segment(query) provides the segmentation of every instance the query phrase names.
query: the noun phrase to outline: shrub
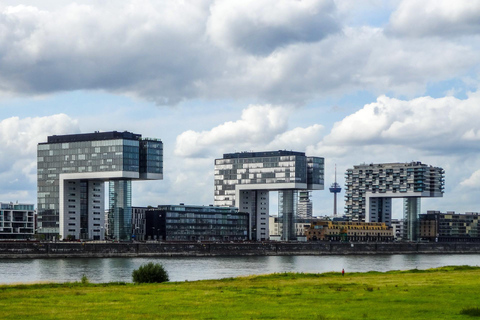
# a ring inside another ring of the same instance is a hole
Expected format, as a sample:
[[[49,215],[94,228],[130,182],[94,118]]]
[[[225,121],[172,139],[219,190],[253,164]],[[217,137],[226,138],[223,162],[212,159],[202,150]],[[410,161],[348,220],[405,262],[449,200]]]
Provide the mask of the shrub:
[[[161,264],[151,262],[146,264],[139,267],[139,269],[133,271],[132,273],[133,283],[159,283],[169,281],[168,273]]]
[[[81,283],[84,284],[88,284],[89,282],[88,278],[84,273],[81,278]]]

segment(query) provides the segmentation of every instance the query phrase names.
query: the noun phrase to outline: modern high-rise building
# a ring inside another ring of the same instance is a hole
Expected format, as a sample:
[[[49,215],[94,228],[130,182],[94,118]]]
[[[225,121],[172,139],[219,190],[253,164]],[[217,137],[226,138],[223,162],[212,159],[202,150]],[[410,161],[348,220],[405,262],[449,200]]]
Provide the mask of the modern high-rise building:
[[[131,240],[132,229],[131,180],[163,180],[163,143],[157,139],[142,139],[141,135],[128,132],[113,131],[55,136],[49,136],[47,142],[38,144],[37,156],[38,172],[38,232],[50,239],[58,235],[64,239],[103,239],[105,232],[105,193],[104,182],[109,180],[109,236],[116,240]]]
[[[252,240],[267,240],[269,236],[269,191],[278,191],[279,199],[279,218],[283,229],[282,240],[295,240],[295,221],[297,214],[298,191],[317,190],[324,190],[324,159],[319,157],[308,157],[303,152],[283,151],[269,151],[267,152],[247,152],[224,154],[223,159],[215,159],[215,206],[221,206],[238,207],[240,212],[248,212],[250,216],[250,236]]]
[[[437,167],[429,166],[420,162],[405,163],[362,164],[346,171],[346,215],[351,221],[384,222],[390,226],[392,217],[392,198],[404,198],[404,216],[405,228],[408,240],[416,240],[418,235],[418,218],[421,209],[420,202],[421,197],[442,197],[444,192],[444,169]]]

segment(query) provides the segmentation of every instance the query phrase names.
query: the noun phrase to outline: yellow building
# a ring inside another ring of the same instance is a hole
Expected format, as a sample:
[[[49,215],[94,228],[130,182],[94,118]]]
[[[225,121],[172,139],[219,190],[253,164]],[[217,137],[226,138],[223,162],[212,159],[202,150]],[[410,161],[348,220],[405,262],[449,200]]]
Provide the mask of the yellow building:
[[[389,227],[384,223],[375,222],[375,223],[341,221],[335,221],[324,220],[320,221],[316,221],[312,222],[309,228],[305,231],[308,241],[326,240],[329,241],[342,241],[365,242],[373,241],[374,242],[388,242],[394,240],[393,228]]]

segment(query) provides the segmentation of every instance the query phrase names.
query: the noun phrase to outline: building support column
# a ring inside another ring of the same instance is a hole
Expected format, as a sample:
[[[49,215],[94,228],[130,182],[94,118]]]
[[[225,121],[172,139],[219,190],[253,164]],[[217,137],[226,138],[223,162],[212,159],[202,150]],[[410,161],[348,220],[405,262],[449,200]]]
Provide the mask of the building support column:
[[[406,240],[413,241],[418,240],[418,223],[419,215],[421,211],[421,197],[409,197],[404,199],[404,220],[405,228]]]
[[[120,241],[126,241],[131,240],[132,230],[132,216],[131,193],[131,179],[120,179],[118,180],[110,180],[109,183],[109,238]]]
[[[283,225],[281,236],[281,240],[286,241],[292,240],[296,240],[296,235],[295,224],[297,216],[296,210],[296,206],[298,195],[297,190],[279,190],[278,193],[278,215],[279,223]]]

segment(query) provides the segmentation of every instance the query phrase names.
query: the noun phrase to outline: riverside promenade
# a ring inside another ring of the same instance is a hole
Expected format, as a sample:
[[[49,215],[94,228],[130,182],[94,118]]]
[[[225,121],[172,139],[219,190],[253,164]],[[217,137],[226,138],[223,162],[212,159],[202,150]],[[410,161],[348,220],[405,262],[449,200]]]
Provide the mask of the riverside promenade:
[[[325,242],[262,242],[228,243],[171,243],[167,242],[127,243],[73,242],[0,242],[0,258],[22,259],[27,258],[64,258],[87,257],[149,257],[182,256],[186,257],[199,256],[241,256],[308,255],[347,255],[358,254],[362,255],[387,254],[451,254],[480,253],[480,243],[404,243],[400,242],[386,243],[347,243]]]

